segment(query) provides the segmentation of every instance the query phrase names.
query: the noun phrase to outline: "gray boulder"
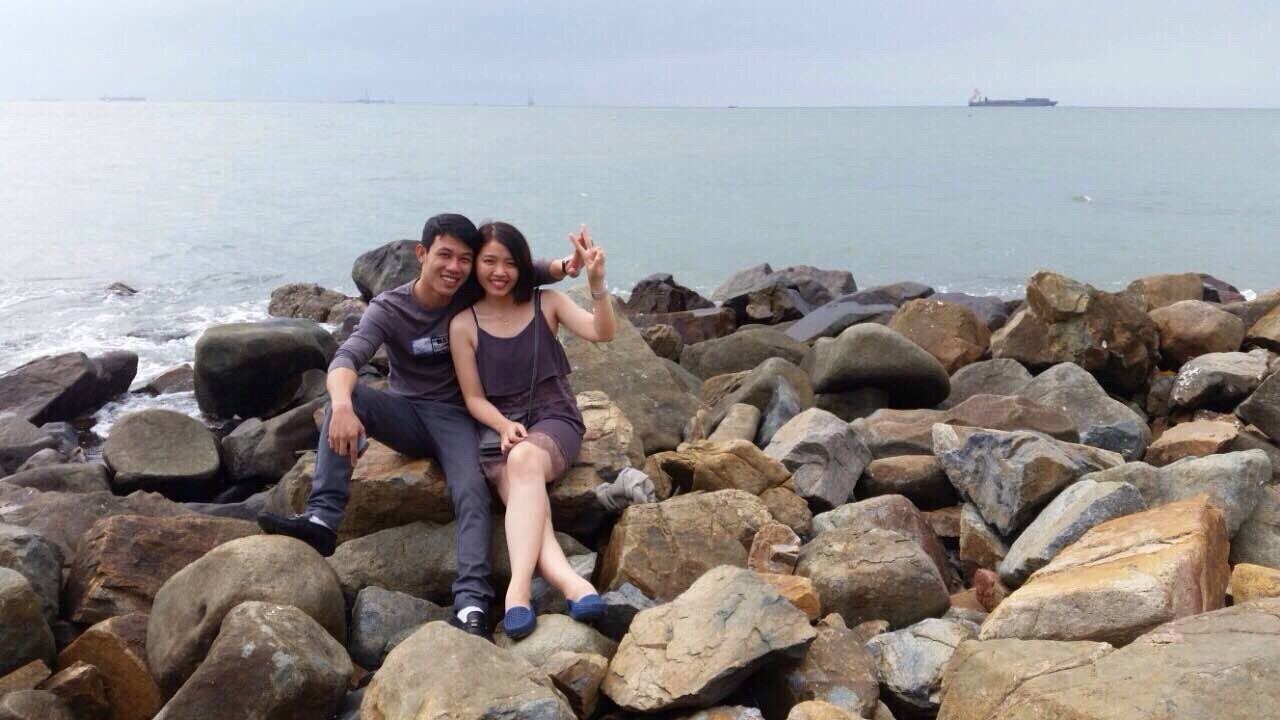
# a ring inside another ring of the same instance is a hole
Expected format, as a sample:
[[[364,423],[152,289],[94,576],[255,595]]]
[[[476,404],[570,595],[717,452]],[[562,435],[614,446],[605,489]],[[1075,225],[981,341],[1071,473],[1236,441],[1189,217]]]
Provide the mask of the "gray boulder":
[[[42,450],[52,450],[58,444],[53,437],[21,417],[14,415],[1,415],[0,420],[0,478],[16,472],[31,456]]]
[[[614,640],[620,640],[626,633],[638,612],[657,606],[658,602],[645,595],[641,590],[630,583],[624,582],[615,590],[605,593],[601,596],[606,604],[605,616],[596,625],[597,629],[606,636]]]
[[[972,430],[937,423],[933,431],[934,451],[955,487],[976,505],[983,517],[1004,535],[1011,535],[1025,527],[1057,493],[1086,474],[1123,464],[1123,458],[1116,453],[1088,446],[1058,441],[1041,434],[1023,431],[1008,432],[987,430]]]
[[[64,557],[59,547],[36,532],[24,527],[0,523],[0,567],[16,571],[26,578],[39,598],[42,612],[47,622],[52,623],[58,619],[59,600],[63,577],[62,572]]]
[[[1280,442],[1280,373],[1274,373],[1264,380],[1254,392],[1236,408],[1236,414],[1245,421],[1255,426],[1274,442]]]
[[[205,331],[197,342],[195,350],[195,394],[201,411],[215,417],[269,417],[286,408],[301,385],[303,372],[312,369],[325,369],[337,348],[335,341],[320,325],[308,320],[277,319],[269,321],[218,325]]]
[[[448,608],[443,608],[429,601],[400,592],[388,590],[375,586],[369,586],[359,591],[351,611],[350,637],[348,647],[352,659],[363,668],[374,669],[381,666],[390,649],[389,642],[407,630],[414,629],[428,622],[448,619],[452,611]]]
[[[770,358],[781,358],[793,364],[800,364],[808,349],[804,344],[772,328],[753,327],[741,329],[731,335],[688,345],[681,351],[680,364],[694,374],[704,379],[723,374],[751,370]]]
[[[1175,378],[1170,397],[1172,406],[1189,409],[1204,408],[1231,409],[1259,386],[1267,373],[1268,359],[1266,351],[1254,351],[1249,353],[1236,352],[1210,353],[1196,357],[1183,364]]]
[[[419,243],[415,240],[404,239],[391,242],[360,255],[353,264],[351,276],[362,297],[366,302],[384,291],[398,287],[414,280],[421,274],[421,263],[417,260],[415,248]]]
[[[248,600],[229,610],[201,665],[156,716],[156,720],[205,720],[212,718],[330,718],[340,708],[354,668],[344,648],[320,624],[296,607]]]
[[[954,407],[970,397],[980,394],[1007,395],[1017,395],[1032,379],[1031,373],[1018,361],[1006,358],[981,361],[959,368],[951,377],[951,393],[940,406],[944,408]]]
[[[867,648],[876,661],[882,683],[889,696],[889,704],[900,716],[911,717],[934,714],[940,705],[943,674],[955,650],[962,642],[976,638],[978,627],[970,622],[929,618],[904,629],[878,635],[867,642]]]
[[[947,292],[931,294],[930,299],[964,306],[974,313],[991,331],[998,330],[1006,324],[1010,314],[1003,299],[997,296],[979,296],[958,292]]]
[[[153,490],[173,499],[198,501],[209,499],[220,487],[220,457],[215,436],[198,421],[185,414],[163,409],[146,409],[126,415],[115,423],[103,449],[103,458],[114,474],[113,485],[118,491]]]
[[[722,302],[735,295],[741,294],[747,289],[765,279],[774,272],[771,266],[766,262],[734,273],[712,293],[711,300],[718,302]]]
[[[1230,561],[1233,565],[1243,563],[1260,565],[1280,570],[1280,486],[1271,485],[1263,488],[1253,514],[1246,520],[1232,540],[1230,548]]]
[[[889,328],[880,325],[866,324],[848,328],[835,338],[820,338],[805,358],[802,367],[811,377],[815,391],[821,393],[842,392],[868,386],[881,388],[888,391],[893,408],[932,407],[945,399],[950,393],[949,377],[939,362],[925,350]]]
[[[776,432],[765,449],[765,454],[780,461],[791,473],[795,492],[817,510],[831,509],[847,502],[860,476],[871,459],[870,452],[844,421],[827,411],[811,408],[793,417]]]
[[[77,352],[39,358],[0,375],[0,414],[12,413],[36,425],[57,421],[69,421],[97,410],[110,399],[127,391],[136,374],[138,358],[133,352],[116,351],[91,359],[83,353]]]
[[[220,442],[228,476],[235,482],[256,481],[277,481],[294,467],[299,452],[316,449],[320,435],[313,416],[328,402],[326,397],[309,402],[265,421],[255,418],[246,420]]]
[[[54,663],[55,649],[54,637],[42,613],[41,600],[26,578],[18,572],[5,567],[0,567],[0,678],[34,660],[40,660],[51,667]]]
[[[998,568],[1002,580],[1014,588],[1021,585],[1031,573],[1046,565],[1063,549],[1083,535],[1088,529],[1107,520],[1144,510],[1148,507],[1141,493],[1133,485],[1123,482],[1098,482],[1090,478],[1108,473],[1108,470],[1083,478],[1060,493],[1014,541]]]
[[[793,324],[785,331],[788,336],[800,342],[810,342],[823,337],[835,337],[849,327],[866,322],[887,323],[897,309],[896,305],[884,304],[865,304],[847,296],[842,296],[835,299],[812,310]]]
[[[1150,430],[1143,418],[1123,403],[1111,398],[1093,376],[1075,363],[1061,363],[1043,372],[1016,393],[1045,406],[1057,409],[1069,416],[1076,424],[1081,443],[1118,452],[1128,460],[1141,459],[1151,438]]]
[[[607,659],[612,658],[617,650],[618,644],[588,625],[577,622],[562,614],[540,616],[537,627],[532,634],[515,641],[502,634],[496,635],[495,640],[498,647],[505,649],[537,666],[543,665],[558,652],[586,653],[600,655]]]
[[[768,358],[745,374],[735,378],[723,388],[724,392],[719,398],[709,401],[713,406],[708,418],[710,426],[717,427],[729,409],[738,404],[745,404],[764,412],[774,400],[781,382],[785,382],[795,394],[801,411],[814,406],[814,394],[807,374],[793,363],[782,358]],[[754,431],[751,437],[746,439],[757,437]]]
[[[1165,466],[1146,471],[1139,467],[1126,470],[1126,477],[1142,495],[1148,507],[1152,508],[1203,494],[1222,512],[1230,536],[1234,537],[1245,521],[1249,519],[1262,496],[1263,487],[1270,483],[1272,470],[1269,457],[1261,449],[1207,456],[1202,458],[1186,458]],[[1100,480],[1120,471],[1113,470],[1094,477]]]
[[[639,712],[654,712],[688,707],[708,707],[727,696],[759,667],[786,658],[799,658],[816,635],[805,615],[756,574],[741,568],[720,566],[706,573],[685,592],[671,602],[639,613],[615,653],[602,687],[605,694],[623,709]]]
[[[184,364],[171,368],[154,377],[143,386],[140,391],[149,395],[156,396],[184,392],[194,392],[194,369],[189,362]]]
[[[156,493],[138,491],[124,497],[108,492],[42,492],[28,488],[21,488],[7,494],[0,503],[0,521],[29,528],[57,545],[65,558],[72,558],[83,534],[101,518],[122,514],[134,514],[152,516],[171,516],[190,513],[190,511]]]

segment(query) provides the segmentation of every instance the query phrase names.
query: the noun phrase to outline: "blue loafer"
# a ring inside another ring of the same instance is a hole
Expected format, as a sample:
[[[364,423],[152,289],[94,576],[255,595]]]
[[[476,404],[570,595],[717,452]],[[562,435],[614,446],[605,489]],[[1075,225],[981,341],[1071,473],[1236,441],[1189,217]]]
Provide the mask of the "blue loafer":
[[[573,620],[581,622],[590,622],[601,619],[606,612],[607,606],[599,594],[591,593],[577,601],[567,600],[569,615]]]
[[[504,633],[511,639],[521,639],[531,634],[536,629],[536,615],[531,607],[517,606],[506,611],[503,620]]]

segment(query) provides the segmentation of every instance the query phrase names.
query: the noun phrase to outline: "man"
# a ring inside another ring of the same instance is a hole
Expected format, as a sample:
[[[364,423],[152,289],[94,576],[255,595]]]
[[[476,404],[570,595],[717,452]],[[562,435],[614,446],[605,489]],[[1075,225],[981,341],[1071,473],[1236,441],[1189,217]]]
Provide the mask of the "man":
[[[471,274],[481,237],[474,225],[461,214],[441,214],[428,219],[415,253],[422,266],[418,279],[380,294],[371,301],[355,332],[340,347],[330,364],[326,384],[330,400],[322,427],[312,487],[305,514],[287,517],[267,512],[259,514],[258,523],[265,532],[299,537],[327,557],[336,550],[336,531],[342,520],[354,466],[369,436],[408,456],[435,456],[444,471],[457,524],[457,577],[453,585],[455,625],[472,634],[488,637],[487,609],[495,594],[488,580],[491,524],[490,492],[479,467],[477,427],[464,405],[451,358],[448,337],[449,322],[466,301],[459,294]],[[390,365],[388,392],[378,391],[358,383],[357,372],[385,345]],[[578,274],[581,256],[575,248],[575,254],[550,263],[538,262],[536,282],[542,284]]]

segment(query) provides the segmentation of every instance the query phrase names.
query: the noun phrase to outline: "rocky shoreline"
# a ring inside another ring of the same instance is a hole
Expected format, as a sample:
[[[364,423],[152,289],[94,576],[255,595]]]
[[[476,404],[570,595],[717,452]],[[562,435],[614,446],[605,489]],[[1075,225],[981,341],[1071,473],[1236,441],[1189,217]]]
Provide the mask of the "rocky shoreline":
[[[553,517],[571,564],[606,596],[610,612],[596,629],[573,622],[549,586],[536,588],[539,629],[527,639],[489,644],[443,624],[456,565],[449,490],[434,459],[404,457],[375,442],[358,463],[337,553],[325,559],[294,539],[261,535],[252,521],[259,510],[300,511],[311,483],[327,362],[375,294],[417,275],[411,241],[392,242],[359,257],[352,268],[359,298],[300,282],[272,292],[269,321],[213,326],[200,337],[193,362],[150,379],[139,393],[195,392],[203,418],[153,408],[126,414],[97,439],[91,414],[134,384],[138,358],[126,352],[46,356],[0,376],[0,719],[339,718],[760,718],[765,719],[1280,718],[1280,289],[1247,300],[1227,282],[1194,273],[1146,277],[1113,294],[1047,271],[1032,275],[1020,300],[945,293],[911,282],[860,289],[847,271],[761,265],[734,274],[707,299],[661,273],[640,281],[620,307],[618,339],[604,346],[564,337],[588,434],[576,465],[552,489]],[[659,501],[609,511],[597,493],[627,467],[644,469]],[[505,542],[495,523],[494,583],[506,582]],[[385,387],[385,355],[360,371],[362,383]]]

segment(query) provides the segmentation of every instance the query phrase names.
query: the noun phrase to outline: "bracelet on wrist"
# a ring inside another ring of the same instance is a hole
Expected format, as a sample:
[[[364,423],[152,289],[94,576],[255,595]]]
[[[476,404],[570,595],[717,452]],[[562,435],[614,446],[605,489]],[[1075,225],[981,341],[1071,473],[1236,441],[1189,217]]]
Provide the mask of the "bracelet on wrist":
[[[598,291],[591,289],[590,292],[592,298],[596,300],[600,300],[608,297],[609,293],[607,289],[602,289]]]

